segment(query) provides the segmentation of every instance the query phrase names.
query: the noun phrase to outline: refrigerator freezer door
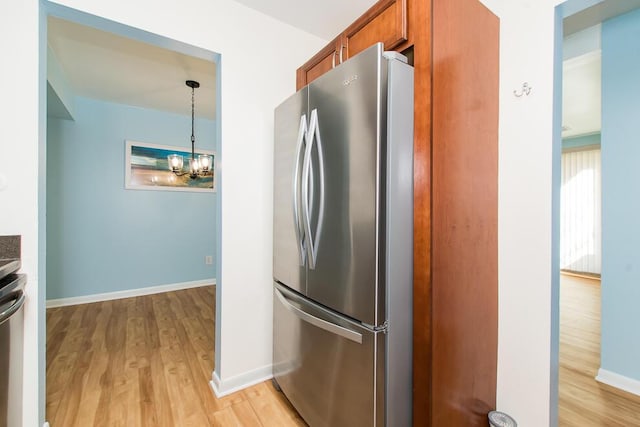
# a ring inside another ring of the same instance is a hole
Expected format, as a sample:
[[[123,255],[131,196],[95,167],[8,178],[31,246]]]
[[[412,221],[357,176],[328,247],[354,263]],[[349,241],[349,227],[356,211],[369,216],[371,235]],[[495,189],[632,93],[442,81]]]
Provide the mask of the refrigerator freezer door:
[[[274,165],[274,238],[273,269],[274,279],[301,293],[306,294],[306,248],[307,244],[304,234],[304,227],[302,213],[305,201],[302,200],[302,192],[303,178],[302,173],[305,148],[305,130],[308,120],[307,112],[308,100],[308,93],[306,87],[289,98],[276,108],[275,112]]]
[[[379,190],[384,184],[384,164],[380,164],[385,154],[380,152],[385,135],[386,103],[386,68],[383,63],[381,43],[351,59],[309,85],[309,111],[316,111],[321,144],[314,145],[310,153],[310,163],[315,166],[311,175],[311,182],[315,188],[323,188],[325,192],[315,191],[312,201],[314,208],[310,214],[311,241],[317,249],[315,265],[309,265],[307,295],[312,299],[336,311],[370,325],[378,325],[384,322],[384,305],[378,292],[378,261],[379,246],[384,244],[384,236],[379,234],[379,204],[385,200]],[[319,158],[318,146],[322,148],[323,159]],[[321,175],[320,163],[324,163],[324,176]],[[323,201],[324,212],[319,211]]]
[[[369,426],[380,425],[384,417],[383,385],[376,387],[376,380],[381,381],[384,352],[384,333],[372,331],[336,315],[277,284],[274,288],[274,376],[287,397],[306,421],[313,427]]]

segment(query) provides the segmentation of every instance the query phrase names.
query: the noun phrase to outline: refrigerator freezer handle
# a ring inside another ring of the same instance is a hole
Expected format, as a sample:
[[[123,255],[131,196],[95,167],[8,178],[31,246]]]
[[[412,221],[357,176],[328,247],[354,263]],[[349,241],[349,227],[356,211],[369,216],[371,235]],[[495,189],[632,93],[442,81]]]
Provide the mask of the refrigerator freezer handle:
[[[300,218],[299,205],[300,205],[298,184],[299,182],[298,178],[300,170],[300,165],[301,161],[300,157],[302,150],[303,143],[307,133],[307,125],[306,116],[304,113],[300,119],[299,131],[297,140],[295,156],[295,163],[292,188],[293,202],[293,212],[295,229],[296,235],[297,247],[299,255],[299,261],[301,266],[305,265],[307,252],[304,235],[304,230],[300,223]],[[304,182],[304,172],[301,180]]]
[[[278,289],[274,289],[277,297],[285,308],[289,310],[302,320],[317,327],[333,334],[338,335],[362,345],[362,334],[321,319],[310,314],[291,304],[285,296]]]

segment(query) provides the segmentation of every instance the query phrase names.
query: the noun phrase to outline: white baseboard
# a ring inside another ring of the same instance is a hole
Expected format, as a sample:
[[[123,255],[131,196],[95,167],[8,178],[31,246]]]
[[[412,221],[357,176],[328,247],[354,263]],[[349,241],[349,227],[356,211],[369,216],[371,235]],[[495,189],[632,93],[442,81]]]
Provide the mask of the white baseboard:
[[[631,393],[635,395],[640,396],[640,381],[631,378],[600,368],[597,375],[595,379],[600,382],[625,391]]]
[[[43,427],[50,427],[49,423],[46,421],[45,422],[43,425]]]
[[[203,280],[186,282],[155,286],[135,289],[75,297],[46,300],[46,307],[51,308],[65,306],[98,302],[111,300],[141,296],[186,289],[214,285],[216,284],[216,278]]]
[[[218,374],[214,370],[210,384],[210,385],[216,397],[220,398],[227,395],[234,393],[243,389],[267,380],[273,377],[271,364],[263,367],[226,379],[224,381],[219,378]]]

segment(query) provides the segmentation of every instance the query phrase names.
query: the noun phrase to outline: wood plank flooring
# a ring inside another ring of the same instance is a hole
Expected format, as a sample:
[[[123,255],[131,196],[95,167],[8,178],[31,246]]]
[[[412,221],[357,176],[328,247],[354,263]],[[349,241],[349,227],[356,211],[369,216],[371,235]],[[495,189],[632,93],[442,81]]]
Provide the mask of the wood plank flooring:
[[[269,381],[219,399],[214,396],[208,385],[213,369],[215,287],[205,287],[148,296],[57,308],[47,310],[47,419],[52,427],[93,426],[198,426],[305,426],[304,422],[281,394],[275,391]],[[600,289],[598,281],[562,275],[561,279],[560,382],[560,426],[572,427],[605,426],[640,426],[640,398],[594,381],[600,362]]]
[[[569,427],[605,426],[609,427],[622,426],[627,427],[640,426],[640,397],[600,383],[595,380],[600,363],[600,280],[569,276],[562,274],[560,285],[560,360],[559,383],[559,425]]]
[[[49,309],[47,313],[47,390],[46,417],[52,427],[93,426],[125,427],[150,426],[184,427],[225,426],[302,426],[306,425],[282,394],[275,391],[270,382],[264,382],[220,399],[216,398],[209,386],[214,360],[215,287],[211,286],[147,296]]]

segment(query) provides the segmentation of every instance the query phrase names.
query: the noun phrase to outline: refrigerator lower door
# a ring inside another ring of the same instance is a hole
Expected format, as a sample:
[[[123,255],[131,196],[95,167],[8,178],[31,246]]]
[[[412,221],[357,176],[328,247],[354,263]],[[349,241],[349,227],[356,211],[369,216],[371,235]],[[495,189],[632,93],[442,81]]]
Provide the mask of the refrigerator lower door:
[[[300,414],[311,427],[371,426],[384,425],[384,362],[384,333],[372,331],[333,313],[276,283],[274,290],[274,377],[289,400]]]

